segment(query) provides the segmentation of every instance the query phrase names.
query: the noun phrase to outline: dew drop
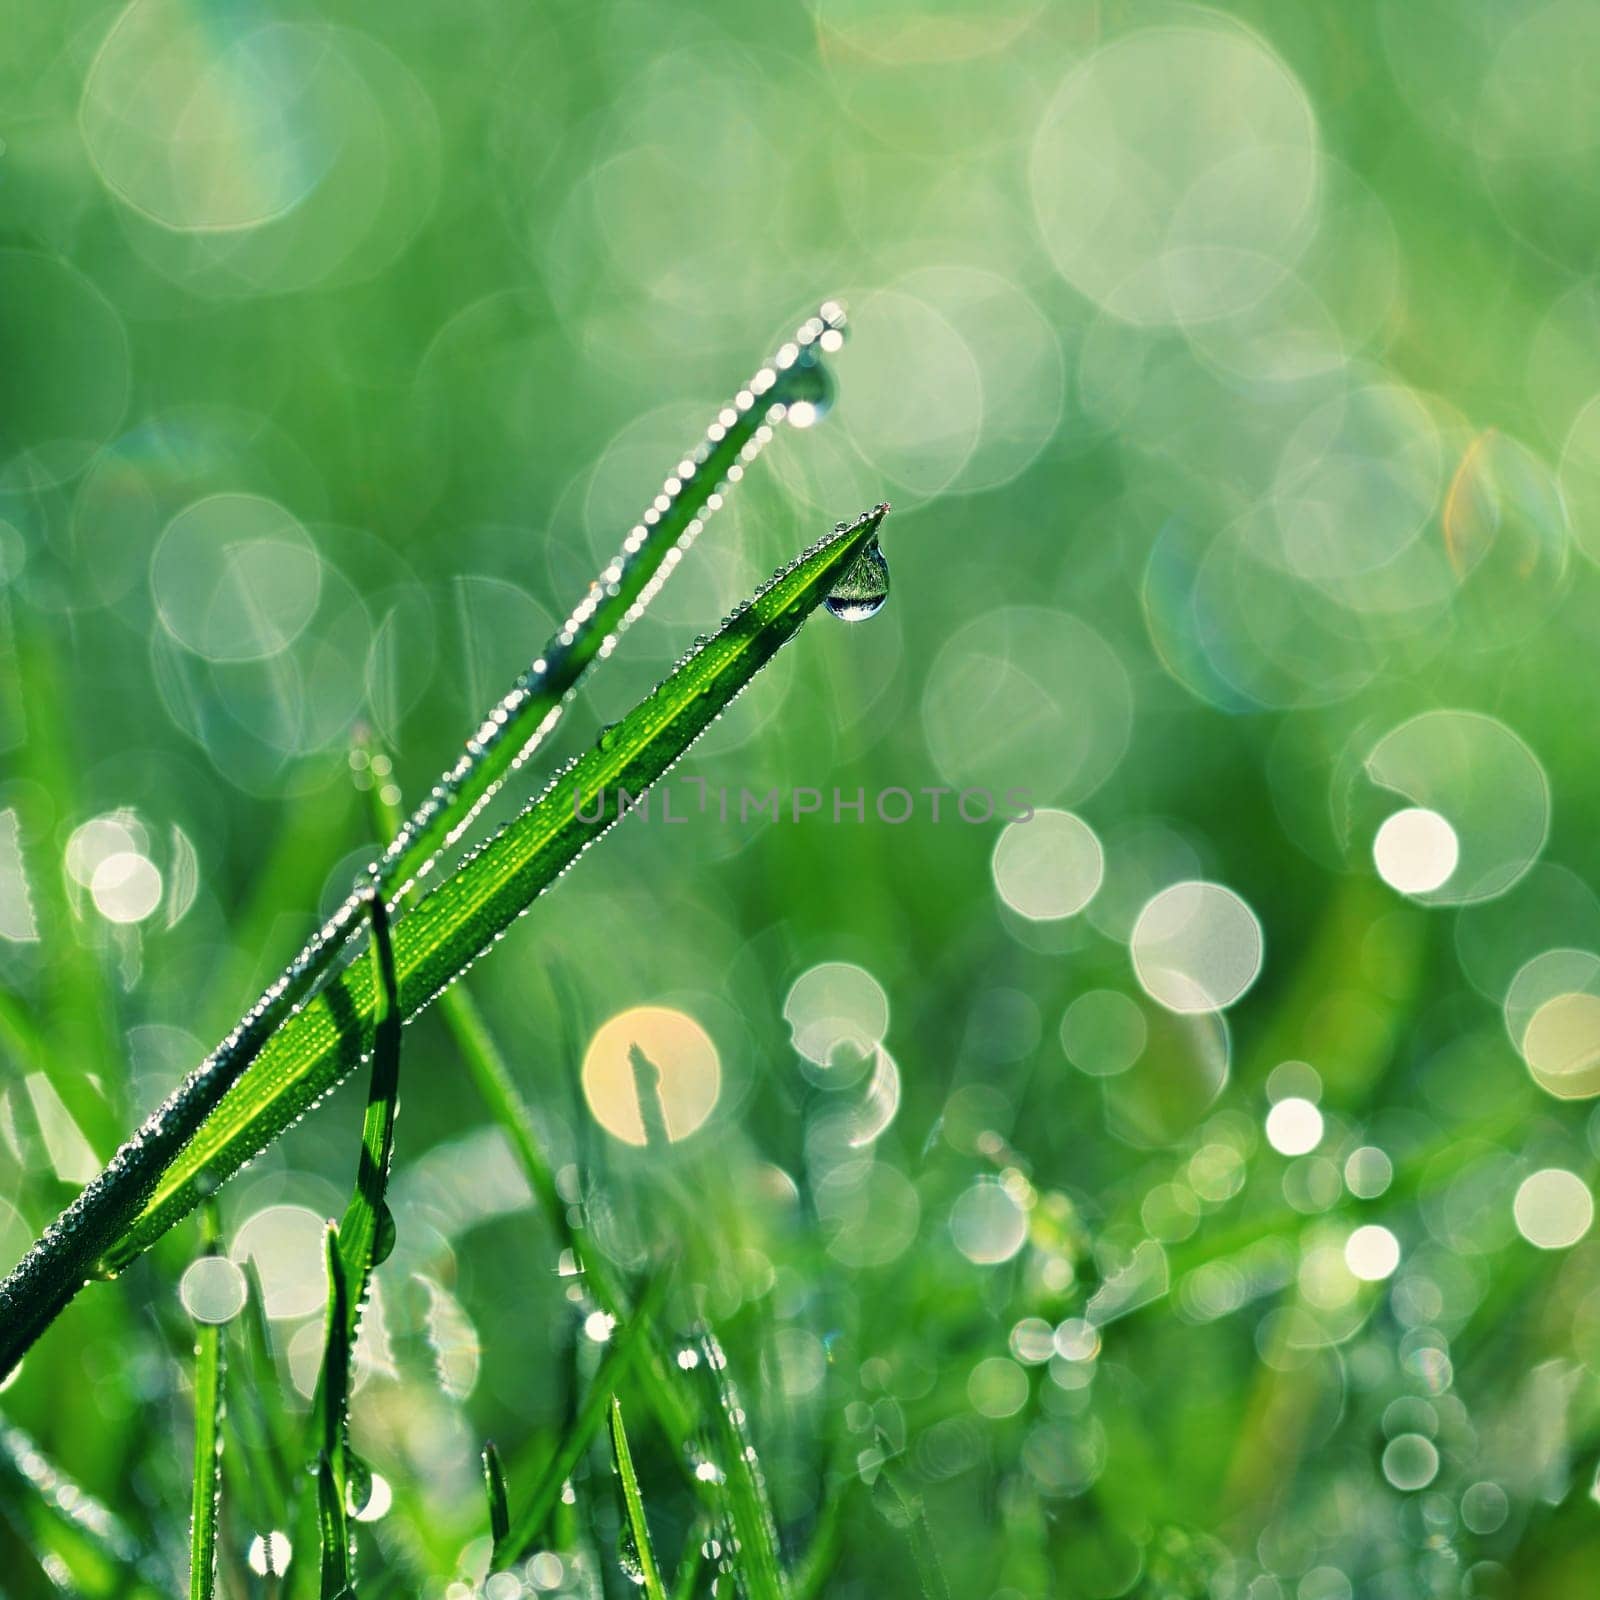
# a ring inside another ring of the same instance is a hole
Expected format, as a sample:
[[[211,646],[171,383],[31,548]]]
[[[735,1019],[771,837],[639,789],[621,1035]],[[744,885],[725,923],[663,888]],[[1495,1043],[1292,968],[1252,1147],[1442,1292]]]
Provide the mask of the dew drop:
[[[624,1518],[618,1538],[618,1564],[624,1577],[634,1586],[642,1588],[646,1582],[644,1569],[630,1523]]]
[[[609,749],[615,741],[619,727],[619,723],[611,723],[602,728],[597,738],[596,744],[598,749],[603,750]]]
[[[834,384],[829,370],[815,359],[797,363],[785,376],[783,387],[789,425],[802,429],[810,427],[827,415],[834,403]]]
[[[846,622],[860,622],[875,616],[887,601],[890,585],[889,565],[874,538],[843,573],[825,600],[827,611]]]

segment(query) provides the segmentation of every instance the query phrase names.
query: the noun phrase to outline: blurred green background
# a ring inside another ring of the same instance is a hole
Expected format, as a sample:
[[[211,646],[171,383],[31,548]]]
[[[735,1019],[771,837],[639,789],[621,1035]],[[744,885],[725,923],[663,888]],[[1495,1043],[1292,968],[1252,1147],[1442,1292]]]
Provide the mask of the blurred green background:
[[[1600,1251],[1591,1232],[1600,1088],[1596,572],[1600,549],[1600,24],[1582,0],[1391,0],[1217,9],[1011,0],[341,5],[244,0],[4,1],[0,29],[0,1246],[4,1266],[231,1023],[370,857],[372,783],[415,799],[576,598],[719,407],[825,296],[850,305],[835,407],[810,430],[783,429],[570,713],[550,760],[581,748],[773,568],[838,520],[886,497],[893,599],[864,626],[816,619],[683,765],[710,786],[867,791],[867,820],[626,822],[471,978],[542,1127],[564,1194],[630,1272],[669,1234],[740,1379],[790,1555],[838,1516],[830,1595],[915,1594],[927,1536],[955,1596],[1288,1599],[1579,1594],[1600,1557]],[[434,1017],[407,1033],[394,1205],[400,1237],[368,1319],[355,1431],[395,1504],[362,1533],[381,1592],[460,1597],[485,1577],[479,1441],[537,1464],[605,1337]],[[156,1574],[186,1571],[190,1223],[114,1286],[85,1292],[6,1390],[0,1591],[110,1592],[22,1555],[63,1506],[25,1481],[33,1447],[106,1503]],[[317,1220],[342,1208],[361,1091],[348,1088],[222,1192],[226,1242],[260,1262],[291,1408],[314,1380],[320,1337]],[[488,1591],[619,1595],[615,1510],[598,1475],[593,1528]],[[1031,822],[879,821],[869,797],[885,788],[1026,789]],[[249,1553],[267,1535],[237,1450],[224,1500],[223,1592],[270,1593]],[[635,1149],[638,1109],[605,1041],[637,1037],[656,1049],[674,1148]],[[635,1449],[668,1561],[690,1533],[683,1474],[640,1413]]]

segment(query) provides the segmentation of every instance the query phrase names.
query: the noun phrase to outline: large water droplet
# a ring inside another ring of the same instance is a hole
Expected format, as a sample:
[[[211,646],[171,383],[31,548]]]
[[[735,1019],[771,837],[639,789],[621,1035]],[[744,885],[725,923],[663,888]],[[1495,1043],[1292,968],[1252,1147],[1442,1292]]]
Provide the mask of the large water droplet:
[[[825,600],[826,607],[831,614],[847,622],[859,622],[874,616],[886,603],[890,587],[890,569],[876,539],[873,539],[843,573]]]
[[[830,371],[817,360],[801,361],[785,376],[784,385],[787,408],[787,419],[791,426],[803,429],[812,426],[830,411],[834,402],[834,384]]]
[[[645,1581],[645,1572],[630,1522],[624,1518],[619,1534],[617,1554],[619,1566],[624,1577],[635,1586],[643,1588]]]

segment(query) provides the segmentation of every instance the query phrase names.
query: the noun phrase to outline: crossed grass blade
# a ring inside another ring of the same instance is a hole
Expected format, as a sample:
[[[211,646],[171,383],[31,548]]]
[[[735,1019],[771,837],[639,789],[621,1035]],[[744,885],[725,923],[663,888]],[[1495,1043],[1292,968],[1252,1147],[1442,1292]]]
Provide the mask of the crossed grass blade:
[[[876,534],[888,507],[881,504],[812,546],[729,617],[718,633],[693,650],[647,698],[551,782],[543,794],[394,926],[394,954],[401,1014],[408,1019],[419,1013],[501,936],[624,813],[620,793],[639,798],[678,760],[823,602],[836,580]],[[202,1196],[288,1128],[360,1062],[371,1038],[377,1001],[372,971],[358,965],[342,973],[280,1027],[251,1070],[171,1163],[143,1211],[101,1259],[102,1270],[118,1272],[194,1207]]]
[[[771,423],[799,414],[802,403],[817,415],[831,384],[821,357],[842,344],[843,310],[830,302],[724,407],[695,454],[682,462],[553,640],[481,723],[456,764],[446,772],[371,870],[386,893],[404,890],[433,867],[441,850],[456,840],[516,766],[527,760],[552,728],[590,665],[608,653],[625,627],[639,615],[673,568],[669,556],[682,552],[771,433]],[[282,1027],[341,963],[363,907],[359,886],[216,1048],[93,1178],[0,1285],[0,1378],[6,1375],[97,1267],[122,1238],[173,1163]]]

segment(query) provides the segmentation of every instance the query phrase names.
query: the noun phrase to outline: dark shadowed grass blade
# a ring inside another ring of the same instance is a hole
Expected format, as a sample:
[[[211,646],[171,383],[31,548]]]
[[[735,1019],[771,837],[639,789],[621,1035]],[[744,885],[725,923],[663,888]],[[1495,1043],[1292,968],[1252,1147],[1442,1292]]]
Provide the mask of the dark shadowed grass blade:
[[[215,1585],[218,1516],[221,1489],[224,1346],[222,1323],[199,1323],[196,1340],[194,1392],[194,1444],[190,1560],[190,1600],[211,1600]]]
[[[521,1559],[538,1539],[560,1497],[562,1488],[608,1414],[613,1396],[644,1343],[643,1333],[660,1308],[667,1282],[665,1273],[657,1274],[639,1301],[632,1320],[615,1328],[609,1348],[555,1454],[550,1458],[524,1511],[514,1519],[507,1537],[495,1547],[494,1562],[500,1567]]]
[[[482,1453],[482,1464],[490,1521],[492,1551],[497,1551],[502,1548],[510,1532],[510,1518],[505,1475],[498,1451],[493,1441],[488,1441]]]
[[[394,954],[402,1013],[409,1018],[424,1008],[500,936],[621,814],[620,791],[637,797],[666,772],[791,638],[877,531],[887,505],[838,528],[773,578],[585,755],[569,765],[535,802],[394,926]],[[118,1271],[193,1207],[205,1187],[225,1179],[308,1110],[357,1064],[368,1047],[377,1002],[372,971],[360,965],[344,972],[279,1029],[253,1066],[171,1164],[139,1218],[106,1253],[102,1268]]]
[[[625,1511],[637,1572],[628,1574],[639,1585],[648,1600],[666,1600],[650,1534],[644,1506],[627,1439],[620,1400],[613,1394],[610,1411],[610,1431],[614,1462],[622,1490]]]

